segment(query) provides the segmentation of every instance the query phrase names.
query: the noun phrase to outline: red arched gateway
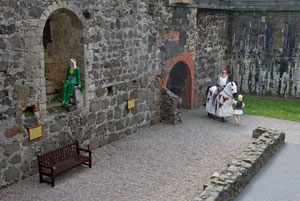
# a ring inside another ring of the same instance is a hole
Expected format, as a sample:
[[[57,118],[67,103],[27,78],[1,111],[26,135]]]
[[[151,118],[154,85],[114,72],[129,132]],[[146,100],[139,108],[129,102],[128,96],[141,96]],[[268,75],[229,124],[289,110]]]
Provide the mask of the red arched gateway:
[[[171,58],[166,61],[166,65],[170,67],[170,73],[164,78],[163,82],[164,86],[168,87],[174,93],[182,98],[183,103],[182,104],[184,108],[192,109],[194,105],[194,92],[193,88],[194,84],[194,63],[192,55],[190,52],[186,52],[182,54]]]

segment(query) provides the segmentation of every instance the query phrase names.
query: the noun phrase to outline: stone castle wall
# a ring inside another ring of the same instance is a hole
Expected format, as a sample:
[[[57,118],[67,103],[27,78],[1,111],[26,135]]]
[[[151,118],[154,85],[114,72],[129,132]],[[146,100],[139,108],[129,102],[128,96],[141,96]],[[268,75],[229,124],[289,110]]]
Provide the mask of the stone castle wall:
[[[80,144],[90,149],[94,149],[119,139],[160,121],[160,98],[162,85],[167,86],[169,77],[176,64],[186,69],[187,75],[186,86],[182,87],[184,105],[189,108],[198,107],[203,103],[203,97],[208,86],[215,85],[216,79],[221,69],[227,69],[231,78],[237,81],[240,91],[267,94],[299,97],[300,93],[299,88],[298,45],[298,13],[257,13],[202,9],[183,5],[169,6],[167,1],[147,0],[134,0],[130,1],[118,0],[37,0],[33,2],[24,0],[0,1],[0,168],[0,188],[6,186],[37,172],[36,155],[47,152],[75,140],[79,140]],[[63,109],[49,110],[52,100],[48,93],[59,93],[62,86],[61,80],[69,61],[69,57],[77,57],[84,89],[84,107],[69,112]],[[43,137],[33,141],[28,141],[28,128],[42,123]],[[135,101],[135,108],[127,110],[127,103],[132,97]],[[49,80],[53,82],[54,86],[49,84]]]
[[[235,12],[231,14],[231,26],[229,35],[231,44],[230,61],[230,67],[234,74],[234,78],[238,83],[239,90],[245,93],[253,93],[267,95],[287,97],[300,97],[300,75],[299,54],[300,42],[299,29],[300,17],[299,12],[264,12]]]
[[[205,10],[199,9],[197,17],[197,29],[198,39],[196,45],[197,53],[196,60],[195,87],[196,91],[195,100],[195,104],[198,108],[202,102],[203,104],[203,98],[205,94],[208,87],[216,85],[217,77],[220,73],[222,69],[227,69],[228,63],[227,53],[228,49],[228,36],[229,18],[228,13],[224,11]]]
[[[54,2],[49,0],[39,0],[34,2],[23,0],[0,1],[0,103],[0,189],[37,172],[37,166],[36,155],[47,152],[64,145],[74,140],[79,140],[80,144],[90,149],[94,149],[124,137],[150,125],[160,121],[160,87],[170,71],[167,64],[170,59],[177,58],[185,60],[193,74],[194,59],[196,54],[195,48],[196,33],[195,29],[197,9],[179,8],[180,9],[166,7],[166,2],[152,0],[148,1],[98,0],[89,1],[85,0],[59,0]],[[49,110],[50,104],[48,96],[49,90],[57,91],[47,85],[50,78],[59,87],[59,74],[63,74],[69,62],[67,57],[77,57],[84,83],[84,107],[69,112],[62,108],[57,110]],[[28,128],[38,124],[42,124],[42,137],[33,141],[28,141]],[[127,101],[132,98],[135,100],[135,108],[127,110]],[[194,105],[192,94],[195,89],[190,81],[190,105]],[[54,21],[62,15],[65,22]],[[182,22],[179,27],[176,22]]]

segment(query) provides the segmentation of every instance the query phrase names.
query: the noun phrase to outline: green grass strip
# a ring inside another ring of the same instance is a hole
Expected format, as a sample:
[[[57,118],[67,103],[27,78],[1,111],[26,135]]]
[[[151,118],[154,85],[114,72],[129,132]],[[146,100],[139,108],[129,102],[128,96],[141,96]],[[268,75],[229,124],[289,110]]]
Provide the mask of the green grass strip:
[[[300,121],[300,101],[294,100],[282,99],[270,98],[254,97],[248,96],[244,96],[243,100],[245,104],[245,108],[243,110],[244,114],[251,115],[263,116],[268,117],[282,119],[296,121]]]

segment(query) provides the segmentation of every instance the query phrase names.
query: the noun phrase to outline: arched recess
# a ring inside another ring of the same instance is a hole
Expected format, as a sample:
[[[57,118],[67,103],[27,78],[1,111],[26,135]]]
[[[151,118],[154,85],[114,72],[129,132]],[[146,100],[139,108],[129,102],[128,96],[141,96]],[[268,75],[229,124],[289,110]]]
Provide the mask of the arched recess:
[[[170,73],[164,78],[163,82],[164,86],[168,87],[174,93],[181,97],[183,102],[182,105],[184,108],[191,109],[194,107],[194,92],[193,88],[194,84],[194,63],[192,55],[190,52],[186,52],[182,54],[171,58],[166,61],[166,65],[170,67]]]
[[[173,93],[182,98],[182,107],[190,109],[191,98],[190,94],[191,90],[191,80],[189,70],[185,63],[181,61],[179,61],[179,62],[175,64],[170,73],[169,76],[167,84],[167,88],[171,90]]]
[[[47,19],[43,31],[44,62],[45,66],[46,91],[47,101],[47,106],[53,102],[53,100],[60,100],[56,98],[60,96],[63,86],[63,82],[65,78],[67,67],[70,62],[70,58],[76,57],[77,63],[80,69],[81,81],[84,86],[85,80],[84,55],[83,34],[83,25],[82,23],[75,13],[65,8],[55,10]]]

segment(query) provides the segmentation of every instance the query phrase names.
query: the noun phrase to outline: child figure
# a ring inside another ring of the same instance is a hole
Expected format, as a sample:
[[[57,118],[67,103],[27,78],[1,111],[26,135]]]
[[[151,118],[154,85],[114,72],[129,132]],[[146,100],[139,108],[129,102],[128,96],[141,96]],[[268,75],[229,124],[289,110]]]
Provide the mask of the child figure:
[[[243,97],[244,96],[240,95],[238,97],[238,101],[235,101],[234,99],[234,103],[236,106],[234,112],[234,117],[237,125],[241,124],[240,123],[240,115],[244,114],[243,113],[242,109],[243,109],[245,105],[242,101]]]

